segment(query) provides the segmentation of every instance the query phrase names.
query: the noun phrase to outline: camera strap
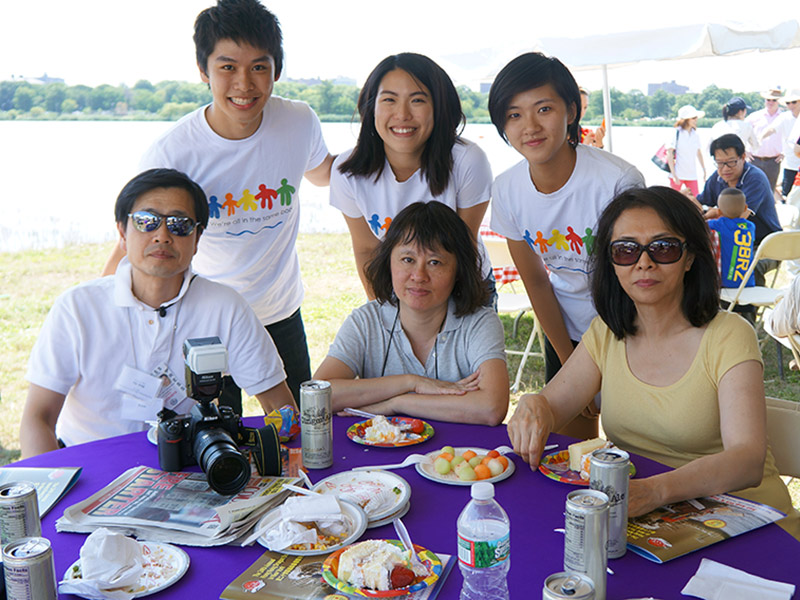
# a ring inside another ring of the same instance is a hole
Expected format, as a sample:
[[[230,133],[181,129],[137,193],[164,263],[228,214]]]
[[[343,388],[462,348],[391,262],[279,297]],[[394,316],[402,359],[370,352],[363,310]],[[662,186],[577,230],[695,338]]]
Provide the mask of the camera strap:
[[[242,427],[242,433],[243,437],[242,444],[250,448],[258,474],[262,476],[279,476],[282,472],[281,450],[277,428],[272,423],[260,428]]]

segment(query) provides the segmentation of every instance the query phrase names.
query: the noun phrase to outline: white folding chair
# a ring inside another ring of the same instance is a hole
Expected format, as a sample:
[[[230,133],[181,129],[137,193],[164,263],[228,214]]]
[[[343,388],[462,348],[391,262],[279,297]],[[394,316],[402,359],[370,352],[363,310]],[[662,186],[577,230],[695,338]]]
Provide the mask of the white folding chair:
[[[736,305],[752,305],[761,308],[773,305],[781,294],[782,290],[774,288],[780,266],[776,269],[770,287],[764,286],[745,287],[759,260],[764,259],[771,259],[779,261],[791,260],[800,258],[800,231],[779,231],[767,235],[761,242],[741,283],[738,288],[721,288],[721,299],[729,303],[727,312],[732,312]]]
[[[523,351],[506,349],[506,354],[521,356],[515,379],[511,389],[513,393],[518,392],[524,367],[529,357],[537,357],[544,360],[544,339],[541,327],[526,293],[515,293],[512,283],[500,285],[500,290],[507,285],[511,288],[513,292],[498,292],[498,313],[516,314],[512,331],[512,337],[516,337],[519,321],[526,312],[530,312],[533,319],[533,328]],[[483,242],[490,260],[494,267],[513,265],[513,261],[505,241],[498,236],[483,236]],[[540,351],[532,352],[533,342],[538,337]]]
[[[780,475],[792,477],[800,477],[800,403],[792,401],[767,397],[767,431],[769,443]]]

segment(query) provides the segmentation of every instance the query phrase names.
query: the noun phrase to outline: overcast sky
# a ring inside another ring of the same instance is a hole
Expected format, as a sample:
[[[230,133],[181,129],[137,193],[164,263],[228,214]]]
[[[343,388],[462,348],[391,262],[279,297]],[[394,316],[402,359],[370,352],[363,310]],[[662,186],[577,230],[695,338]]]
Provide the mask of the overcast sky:
[[[285,78],[353,77],[360,85],[371,69],[388,54],[403,51],[423,52],[441,64],[457,83],[475,87],[516,54],[531,48],[539,37],[570,37],[719,21],[735,21],[768,26],[797,15],[781,14],[791,3],[774,6],[771,21],[749,14],[754,4],[749,0],[727,0],[718,3],[677,0],[666,3],[653,2],[646,12],[641,1],[618,0],[557,2],[536,0],[431,0],[413,3],[387,2],[379,0],[265,0],[265,4],[280,18],[284,34],[286,59]],[[47,75],[62,78],[69,84],[134,84],[138,79],[199,81],[191,38],[194,19],[212,0],[138,0],[130,3],[117,0],[0,0],[0,79]],[[635,88],[646,91],[647,83],[674,80],[698,92],[711,83],[744,91],[781,87],[800,87],[800,75],[793,81],[782,80],[792,64],[800,64],[800,50],[685,61],[648,62],[608,71],[611,85],[625,91]],[[602,87],[600,70],[575,72],[578,82],[591,90]],[[724,6],[724,15],[716,7]]]

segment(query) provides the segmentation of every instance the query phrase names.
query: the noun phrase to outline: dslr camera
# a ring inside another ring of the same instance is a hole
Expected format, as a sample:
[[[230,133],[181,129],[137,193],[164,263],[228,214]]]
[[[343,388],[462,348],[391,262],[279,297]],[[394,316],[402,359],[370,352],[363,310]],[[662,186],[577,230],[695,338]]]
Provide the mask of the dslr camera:
[[[163,471],[180,471],[186,466],[198,464],[206,475],[210,487],[221,495],[233,495],[244,489],[250,479],[251,469],[248,458],[239,450],[239,446],[250,446],[259,475],[281,475],[281,456],[277,430],[271,424],[259,429],[245,427],[240,418],[229,406],[218,407],[213,401],[219,397],[223,384],[223,373],[228,369],[227,352],[218,337],[186,339],[183,346],[187,395],[197,401],[188,415],[179,415],[166,408],[159,413],[158,438],[159,465]]]

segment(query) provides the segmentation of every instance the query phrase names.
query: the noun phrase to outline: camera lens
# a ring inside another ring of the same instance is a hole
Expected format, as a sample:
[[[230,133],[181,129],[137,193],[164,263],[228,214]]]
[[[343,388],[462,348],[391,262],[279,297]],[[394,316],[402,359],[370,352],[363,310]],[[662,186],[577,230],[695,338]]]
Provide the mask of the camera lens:
[[[230,495],[235,494],[242,490],[249,482],[251,471],[249,463],[236,446],[228,432],[223,429],[214,428],[197,431],[193,444],[194,455],[199,465],[206,474],[210,487],[222,495]]]

